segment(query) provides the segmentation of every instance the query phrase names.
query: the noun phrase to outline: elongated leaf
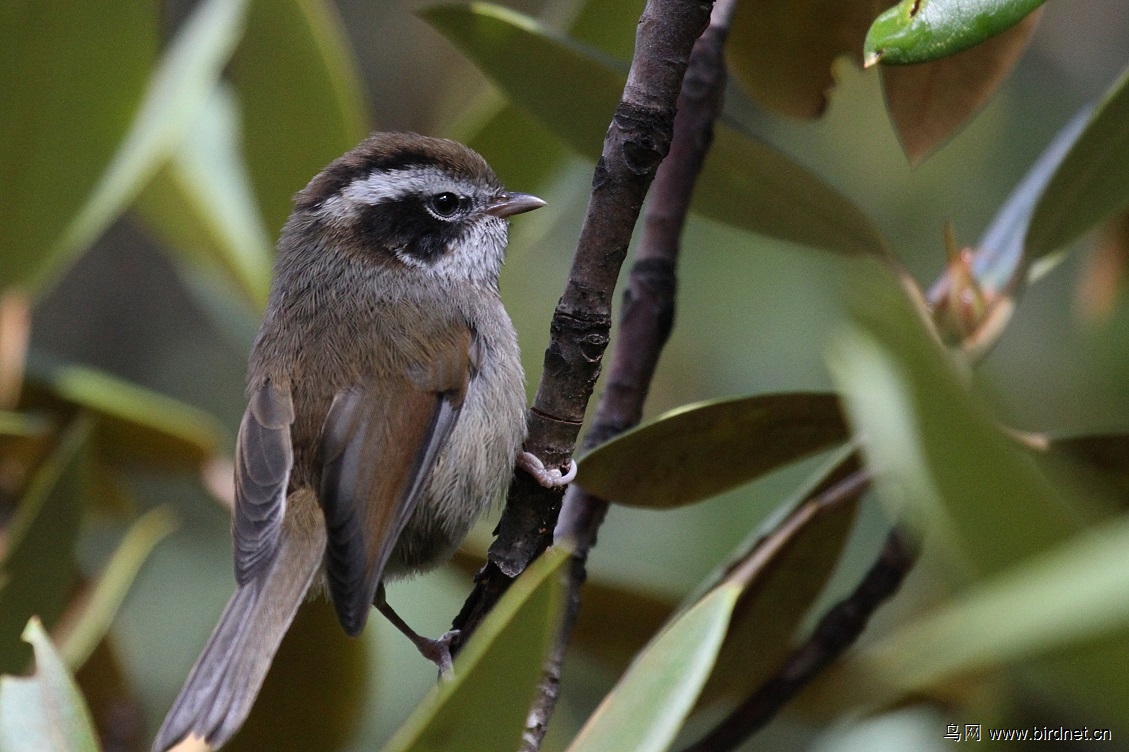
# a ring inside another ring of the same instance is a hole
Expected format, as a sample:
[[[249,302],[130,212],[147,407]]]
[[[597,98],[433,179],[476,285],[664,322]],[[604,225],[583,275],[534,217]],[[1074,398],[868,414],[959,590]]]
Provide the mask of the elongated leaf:
[[[625,74],[594,49],[551,32],[526,16],[484,2],[466,6],[439,6],[427,9],[421,15],[456,45],[517,105],[531,114],[577,153],[593,160],[599,159],[605,132],[622,93]],[[850,254],[885,254],[885,243],[869,221],[854,205],[807,170],[772,149],[726,126],[719,125],[696,192],[692,209],[704,216],[745,230],[800,244]],[[562,81],[572,86],[562,94]]]
[[[176,150],[205,105],[242,31],[246,0],[205,0],[198,5],[179,31],[151,78],[138,111],[122,144],[81,210],[52,248],[52,266],[38,274],[39,281],[45,281],[101,234],[131,202]]]
[[[726,47],[727,60],[736,80],[759,102],[783,114],[808,118],[821,116],[828,104],[828,96],[835,85],[831,64],[840,56],[847,55],[861,65],[861,50],[868,29],[878,14],[892,4],[893,0],[760,0],[738,3],[733,15],[731,31]]]
[[[986,575],[1058,543],[1080,527],[1083,510],[1068,508],[1033,462],[990,422],[981,408],[971,400],[940,346],[926,331],[917,310],[884,269],[868,264],[852,280],[847,303],[854,323],[835,339],[829,354],[833,376],[843,392],[853,426],[864,438],[868,463],[877,474],[879,494],[894,508],[906,507],[931,527],[931,535]]]
[[[248,29],[232,64],[232,75],[242,106],[246,160],[269,238],[276,237],[291,210],[291,197],[327,164],[360,141],[369,132],[369,119],[359,76],[344,30],[332,4],[323,0],[252,0]]]
[[[74,551],[82,508],[81,495],[83,462],[93,429],[93,422],[88,416],[79,416],[68,428],[54,452],[36,472],[16,511],[8,529],[8,544],[0,569],[4,580],[0,588],[0,672],[20,672],[26,668],[29,656],[27,648],[17,640],[28,620],[33,614],[52,626],[62,613],[75,580]]]
[[[569,752],[623,752],[660,752],[667,749],[693,706],[715,662],[740,593],[739,585],[727,583],[716,588],[677,618],[653,639],[603,701],[568,748]]]
[[[159,48],[156,0],[127,0],[111,3],[76,3],[65,0],[37,0],[33,2],[7,2],[0,4],[0,96],[4,111],[0,125],[0,288],[26,282],[52,259],[48,252],[88,197],[127,130]]]
[[[331,602],[322,598],[316,598],[302,605],[286,634],[246,723],[224,749],[230,752],[303,752],[315,750],[327,752],[348,749],[362,718],[372,668],[367,641],[349,638],[341,628]]]
[[[512,749],[517,747],[549,642],[557,627],[562,605],[558,573],[572,553],[562,548],[551,548],[529,567],[514,583],[476,631],[455,662],[453,678],[440,684],[425,699],[384,748],[384,752],[422,752],[441,749],[447,752]]]
[[[931,152],[947,140],[957,129],[986,104],[1010,72],[1025,49],[1041,15],[1041,10],[1031,14],[1015,26],[985,42],[961,53],[925,64],[912,66],[883,66],[881,73],[887,108],[903,148],[911,164],[918,164]]]
[[[83,699],[64,663],[55,650],[39,619],[33,617],[23,630],[22,639],[33,647],[36,661],[36,674],[26,678],[0,676],[0,748],[8,752],[97,752],[98,747],[91,717]]]
[[[141,567],[156,545],[177,527],[176,517],[168,507],[159,507],[146,513],[133,524],[107,563],[86,603],[72,625],[56,632],[60,651],[66,665],[75,672],[83,665],[106,635],[112,622]]]
[[[1064,458],[1085,473],[1100,487],[1107,488],[1121,505],[1129,507],[1129,434],[1094,434],[1090,435],[1062,436],[1051,439],[1047,448],[1051,456]]]
[[[96,370],[77,365],[35,369],[25,400],[33,406],[58,407],[60,401],[92,412],[97,418],[96,444],[98,451],[113,460],[137,463],[161,469],[194,471],[217,451],[222,431],[213,418],[198,409]]]
[[[1038,259],[1072,242],[1129,203],[1129,139],[1129,69],[1127,69],[1109,91],[1065,157],[1039,199],[1026,236],[1026,250],[1032,259]]]
[[[887,681],[906,688],[918,687],[993,664],[1024,658],[1113,629],[1129,628],[1129,522],[1119,519],[1082,534],[1026,563],[1004,570],[964,594],[959,600],[902,628],[867,651],[866,660],[879,668]]]
[[[864,46],[865,63],[869,66],[880,61],[886,64],[907,64],[928,62],[966,50],[1014,26],[1039,7],[1046,0],[903,0],[898,5],[888,10],[876,19],[867,34]]]
[[[848,432],[835,395],[814,393],[791,393],[766,395],[701,403],[680,408],[622,435],[588,453],[578,461],[578,483],[594,495],[626,505],[664,508],[696,502],[737,486],[847,440]]]
[[[201,267],[212,276],[222,276],[256,308],[265,306],[269,286],[273,253],[242,159],[239,128],[234,95],[229,87],[221,84],[214,91],[178,150],[140,196],[137,206],[148,225],[184,259]]]
[[[741,595],[736,606],[724,644],[701,698],[703,705],[723,697],[743,699],[762,685],[794,648],[802,624],[838,562],[854,523],[864,485],[857,484],[834,505],[821,504],[820,496],[860,470],[858,454],[854,447],[846,447],[818,470],[799,492],[739,547],[723,568],[706,580],[707,584],[744,569]]]

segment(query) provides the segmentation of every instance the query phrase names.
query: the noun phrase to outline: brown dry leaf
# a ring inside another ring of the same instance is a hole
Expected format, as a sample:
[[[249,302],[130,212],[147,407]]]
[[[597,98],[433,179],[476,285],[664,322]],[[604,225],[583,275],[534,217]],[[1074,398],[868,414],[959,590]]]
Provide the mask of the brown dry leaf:
[[[968,50],[930,63],[904,66],[882,66],[881,73],[887,108],[903,148],[911,164],[916,165],[954,133],[961,125],[986,104],[1010,71],[1026,47],[1041,14],[1041,8],[1010,29]]]
[[[1106,223],[1094,248],[1085,257],[1075,292],[1075,309],[1080,317],[1094,325],[1107,321],[1114,311],[1127,285],[1127,273],[1129,269],[1129,211],[1123,211]]]
[[[834,59],[845,54],[861,66],[863,44],[870,25],[882,11],[894,4],[892,0],[744,0],[738,6],[733,18],[726,58],[734,77],[755,100],[782,114],[806,118],[819,117],[826,109],[829,93],[836,83],[830,70]]]

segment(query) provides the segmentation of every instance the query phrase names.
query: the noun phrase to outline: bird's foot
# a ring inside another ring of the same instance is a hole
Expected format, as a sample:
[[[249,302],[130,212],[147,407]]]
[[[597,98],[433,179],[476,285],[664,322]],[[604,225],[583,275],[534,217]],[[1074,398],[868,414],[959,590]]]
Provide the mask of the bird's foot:
[[[566,485],[576,478],[577,470],[577,463],[570,458],[568,471],[563,474],[559,468],[547,469],[541,459],[532,453],[523,451],[518,457],[517,465],[527,472],[543,487],[551,489]]]

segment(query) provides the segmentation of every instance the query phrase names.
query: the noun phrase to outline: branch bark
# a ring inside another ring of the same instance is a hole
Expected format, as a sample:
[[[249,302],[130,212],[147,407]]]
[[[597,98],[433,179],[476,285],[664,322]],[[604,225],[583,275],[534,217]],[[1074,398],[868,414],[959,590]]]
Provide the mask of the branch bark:
[[[573,452],[609,337],[613,291],[643,202],[658,168],[670,148],[678,96],[693,44],[707,23],[713,0],[649,0],[640,20],[636,38],[636,50],[622,98],[611,123],[593,179],[593,189],[566,287],[554,314],[542,378],[528,418],[529,433],[525,447],[550,467],[566,467]],[[457,651],[513,581],[551,542],[564,492],[544,489],[523,472],[515,474],[488,561],[476,577],[475,587],[451,626],[461,632],[451,649]]]
[[[593,423],[585,437],[584,450],[590,449],[638,424],[661,351],[673,327],[677,284],[676,269],[681,237],[696,180],[712,143],[714,122],[721,111],[725,81],[723,50],[734,5],[733,0],[718,0],[712,11],[710,23],[694,45],[678,99],[673,138],[668,156],[659,168],[622,305],[619,331],[610,367]],[[555,539],[568,542],[575,550],[566,575],[566,612],[551,650],[523,736],[521,752],[535,752],[539,749],[558,699],[562,661],[580,605],[580,589],[586,578],[586,560],[609,504],[573,485],[566,493]]]
[[[753,734],[765,726],[788,701],[856,641],[879,606],[895,594],[916,561],[919,553],[919,541],[896,526],[889,534],[882,553],[853,593],[826,613],[809,639],[793,652],[777,673],[708,734],[681,752],[725,752],[736,749]]]

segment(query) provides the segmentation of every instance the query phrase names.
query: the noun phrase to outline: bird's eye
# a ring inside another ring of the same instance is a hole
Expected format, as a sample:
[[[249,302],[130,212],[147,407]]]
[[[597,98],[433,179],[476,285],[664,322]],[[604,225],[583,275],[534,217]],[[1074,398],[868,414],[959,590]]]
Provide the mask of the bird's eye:
[[[455,194],[450,192],[444,192],[432,196],[430,200],[430,207],[434,213],[440,217],[450,217],[456,213],[460,205],[459,197]]]

